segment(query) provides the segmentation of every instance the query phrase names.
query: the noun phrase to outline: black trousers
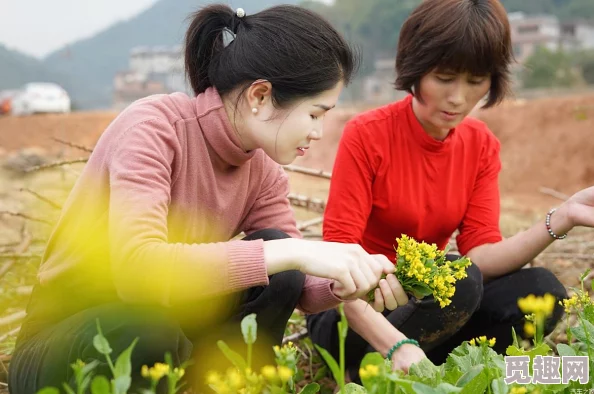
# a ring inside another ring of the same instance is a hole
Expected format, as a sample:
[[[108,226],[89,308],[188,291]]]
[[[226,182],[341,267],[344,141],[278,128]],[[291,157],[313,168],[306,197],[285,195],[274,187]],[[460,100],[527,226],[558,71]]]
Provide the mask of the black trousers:
[[[79,359],[87,363],[96,360],[100,362],[97,373],[111,376],[105,357],[97,352],[93,345],[93,337],[97,334],[96,319],[100,321],[103,334],[109,341],[114,359],[133,342],[134,338],[139,338],[132,354],[133,392],[150,386],[140,375],[141,366],[164,361],[165,352],[171,353],[174,363],[178,365],[191,359],[195,364],[187,371],[188,381],[198,392],[203,392],[204,374],[209,370],[225,371],[231,364],[225,359],[216,345],[217,340],[225,340],[233,350],[245,355],[246,348],[239,324],[242,318],[251,313],[257,313],[258,337],[254,351],[254,368],[274,361],[272,346],[281,343],[287,323],[300,298],[305,278],[303,273],[296,271],[287,271],[270,276],[269,286],[251,288],[244,292],[233,295],[233,303],[225,318],[214,326],[191,325],[193,315],[198,321],[203,305],[190,305],[179,308],[174,313],[168,308],[149,306],[136,306],[117,302],[92,306],[55,321],[39,321],[35,311],[43,311],[44,291],[35,291],[28,309],[34,313],[27,316],[10,365],[9,376],[9,389],[12,394],[32,394],[47,386],[52,386],[62,389],[62,383],[67,382],[74,388],[74,379],[70,364]],[[249,236],[244,240],[261,239],[266,240],[288,238],[286,234],[276,230],[262,230]],[[184,316],[181,320],[174,316]]]
[[[444,363],[450,352],[464,341],[483,335],[496,338],[495,351],[504,355],[506,349],[512,342],[512,326],[520,336],[523,334],[524,314],[518,309],[517,300],[530,294],[541,296],[548,292],[555,296],[557,300],[568,298],[566,289],[551,272],[543,268],[532,268],[519,270],[484,284],[481,272],[475,264],[468,267],[468,277],[456,283],[456,291],[451,304],[442,309],[432,296],[419,300],[411,297],[407,305],[383,313],[389,322],[406,336],[417,340],[429,359],[437,365]],[[331,310],[307,316],[308,329],[313,342],[326,349],[337,359],[339,353],[337,325],[340,318],[337,310]],[[367,353],[377,351],[354,331],[349,328],[345,346],[346,351],[345,360],[350,376],[355,382],[359,381],[358,369],[363,358]],[[545,329],[546,333],[551,333],[563,314],[563,309],[557,302],[553,314],[548,320]],[[459,257],[448,255],[449,260]]]

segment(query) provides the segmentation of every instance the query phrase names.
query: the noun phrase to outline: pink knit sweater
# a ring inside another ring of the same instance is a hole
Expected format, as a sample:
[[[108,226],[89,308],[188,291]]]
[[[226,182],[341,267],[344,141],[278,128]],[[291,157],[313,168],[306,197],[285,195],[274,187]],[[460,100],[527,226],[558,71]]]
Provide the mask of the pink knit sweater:
[[[217,92],[212,88],[194,99],[179,93],[149,97],[134,104],[119,115],[102,135],[67,201],[44,255],[39,275],[40,284],[66,283],[70,286],[81,286],[100,300],[118,298],[130,303],[155,303],[173,305],[225,294],[268,283],[262,241],[231,240],[242,231],[248,234],[260,229],[272,228],[283,231],[294,237],[300,237],[288,199],[288,179],[282,168],[259,149],[247,153],[242,150]],[[331,280],[307,276],[298,308],[310,314],[334,307],[341,301],[331,291]]]

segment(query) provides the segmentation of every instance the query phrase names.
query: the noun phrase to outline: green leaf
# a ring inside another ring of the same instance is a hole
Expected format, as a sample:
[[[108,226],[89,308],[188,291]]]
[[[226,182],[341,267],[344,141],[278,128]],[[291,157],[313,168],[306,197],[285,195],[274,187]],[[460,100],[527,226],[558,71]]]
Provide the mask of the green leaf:
[[[36,394],[60,394],[60,390],[54,387],[45,387],[37,392]]]
[[[482,364],[482,358],[481,351],[480,347],[472,346],[466,342],[456,348],[451,352],[446,361],[446,371],[457,367],[462,371],[467,371],[473,367]]]
[[[582,319],[580,323],[576,326],[571,328],[571,332],[578,340],[584,343],[590,343],[591,346],[594,345],[594,325],[587,320]]]
[[[246,344],[252,344],[256,342],[257,336],[257,330],[256,313],[251,314],[246,316],[242,319],[241,324],[241,330]]]
[[[74,390],[66,383],[63,383],[63,387],[67,394],[75,394]]]
[[[446,365],[446,368],[445,373],[442,379],[443,382],[451,384],[455,384],[462,376],[463,374],[459,368],[455,367],[448,369]]]
[[[329,367],[333,375],[333,376],[336,381],[341,381],[341,371],[337,362],[332,356],[329,352],[324,349],[316,344],[314,346],[321,355]]]
[[[586,320],[593,324],[594,324],[594,305],[588,304],[590,305],[586,305],[583,310],[583,315]]]
[[[247,364],[243,357],[234,351],[230,349],[228,345],[224,341],[220,340],[217,341],[217,345],[222,352],[229,361],[237,368],[241,371],[245,371]]]
[[[479,375],[484,369],[484,365],[481,364],[473,367],[468,370],[462,376],[456,383],[457,388],[458,387],[463,387],[465,386]]]
[[[114,390],[114,394],[126,394],[129,389],[131,385],[131,377],[129,376],[118,376],[113,382]]]
[[[414,393],[423,394],[446,394],[457,393],[462,392],[462,389],[451,385],[446,383],[443,383],[435,387],[430,386],[419,382],[413,382],[412,388]]]
[[[424,358],[419,362],[411,365],[409,371],[409,376],[416,376],[425,379],[433,386],[437,386],[441,381],[441,368],[434,365],[428,358]]]
[[[96,350],[101,354],[106,355],[111,354],[112,350],[107,339],[103,336],[100,325],[99,320],[97,318],[96,323],[98,334],[94,336],[93,340],[93,344]]]
[[[494,380],[491,382],[491,386],[493,394],[507,394],[509,390],[509,386],[505,383],[505,381],[503,377]]]
[[[85,365],[82,369],[82,374],[85,375],[89,374],[92,370],[96,368],[100,363],[98,360],[93,360],[93,361]]]
[[[385,360],[380,353],[376,352],[366,353],[361,363],[360,367],[363,368],[368,365],[374,365],[378,366],[381,370],[385,364]],[[369,392],[376,383],[377,379],[373,378],[362,378],[361,376],[361,381],[366,389],[367,389]]]
[[[327,376],[328,371],[328,367],[324,365],[324,366],[321,367],[316,373],[313,380],[314,382],[319,380]]]
[[[91,393],[94,394],[110,394],[110,386],[109,382],[105,376],[96,376],[93,380],[91,384]]]
[[[120,354],[116,361],[114,371],[114,378],[118,379],[117,378],[121,376],[131,376],[131,355],[133,350],[135,346],[138,341],[138,338],[135,338],[131,345],[125,350]]]
[[[309,383],[311,384],[307,384],[299,393],[300,394],[313,394],[318,393],[320,389],[320,385],[316,383]]]
[[[105,355],[109,355],[112,351],[112,350],[106,338],[99,334],[98,334],[94,336],[93,340],[93,344],[96,350],[101,354]]]
[[[432,295],[432,290],[427,286],[423,284],[419,283],[415,283],[415,284],[407,286],[408,287],[404,290],[412,294],[415,298],[420,299],[422,299],[427,296]]]
[[[347,383],[344,388],[344,392],[347,394],[366,394],[367,390],[361,386],[354,383]]]
[[[591,269],[587,269],[584,273],[581,274],[580,278],[580,282],[583,282],[589,274],[591,271]]]
[[[561,357],[566,356],[576,356],[576,352],[575,351],[572,347],[561,343],[557,345],[557,352]]]
[[[486,370],[480,366],[477,366],[472,369],[474,370],[480,368],[480,372],[471,379],[465,382],[462,389],[461,394],[473,394],[482,393],[486,390],[490,383],[488,377]],[[464,375],[463,377],[459,382],[464,380]],[[458,388],[462,385],[457,384]],[[469,374],[472,370],[468,372]]]

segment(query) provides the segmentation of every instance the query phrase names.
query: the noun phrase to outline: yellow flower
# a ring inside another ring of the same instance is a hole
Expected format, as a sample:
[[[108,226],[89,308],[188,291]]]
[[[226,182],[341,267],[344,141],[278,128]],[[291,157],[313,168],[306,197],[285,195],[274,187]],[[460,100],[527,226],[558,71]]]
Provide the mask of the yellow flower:
[[[369,364],[359,370],[360,377],[363,379],[366,379],[380,375],[379,374],[379,367],[376,365]]]
[[[220,383],[221,381],[221,376],[218,372],[214,371],[209,371],[207,374],[206,380],[208,385],[216,385]],[[148,376],[142,375],[146,377]]]
[[[168,374],[170,370],[169,364],[160,363],[156,363],[153,367],[150,368],[144,364],[141,368],[141,376],[145,378],[149,378],[153,381],[158,381],[164,376]]]
[[[485,336],[479,336],[481,337],[471,339],[469,342],[470,345],[475,346],[479,346],[484,344],[489,347],[493,347],[494,346],[496,342],[496,338],[487,339],[487,337]]]
[[[231,368],[227,370],[227,381],[230,387],[235,391],[239,390],[239,389],[244,387],[245,385],[243,377],[239,372],[237,369]]]
[[[268,365],[263,367],[262,366],[261,372],[262,376],[267,379],[267,380],[272,381],[276,378],[277,374],[277,370],[274,366]]]
[[[527,393],[527,389],[524,387],[512,387],[509,393],[512,394],[525,394]]]
[[[178,379],[181,379],[185,374],[185,370],[182,368],[175,368],[173,371],[173,372]]]
[[[527,337],[531,337],[534,336],[536,330],[534,324],[530,322],[526,322],[524,325],[524,332]]]
[[[536,297],[535,295],[531,294],[524,298],[520,298],[518,301],[518,305],[522,312],[527,313],[534,313],[539,320],[543,319],[551,315],[553,311],[555,304],[555,297],[547,292],[543,297]]]
[[[285,366],[278,366],[278,374],[282,382],[285,383],[289,381],[292,377],[294,373],[293,370]]]

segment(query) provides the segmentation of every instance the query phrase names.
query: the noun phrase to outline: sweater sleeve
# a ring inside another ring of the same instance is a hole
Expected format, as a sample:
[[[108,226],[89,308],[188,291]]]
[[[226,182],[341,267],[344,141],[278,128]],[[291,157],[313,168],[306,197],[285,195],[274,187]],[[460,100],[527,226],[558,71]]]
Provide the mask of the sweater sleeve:
[[[279,166],[275,165],[269,172],[270,176],[266,177],[261,193],[247,217],[245,233],[249,234],[262,229],[274,229],[282,231],[294,238],[302,238],[301,232],[297,228],[294,215],[289,203],[288,196],[290,188],[288,178],[284,170]],[[297,308],[306,313],[316,313],[333,308],[344,301],[334,295],[332,290],[333,280],[306,275],[304,286]]]
[[[481,164],[469,201],[466,212],[462,220],[456,242],[461,255],[467,255],[469,251],[478,246],[488,243],[495,243],[502,239],[499,225],[500,213],[500,201],[498,177],[501,169],[500,152],[500,142],[493,136],[481,160]]]
[[[369,146],[362,139],[363,126],[351,120],[345,127],[338,149],[333,170],[328,200],[324,216],[323,236],[324,240],[336,242],[361,244],[362,239],[372,207],[372,184],[374,176],[374,171],[369,152]]]
[[[137,303],[156,303],[167,306],[237,291],[247,288],[268,283],[262,241],[233,241],[216,243],[194,244],[170,243],[168,239],[168,208],[171,201],[172,165],[175,156],[179,151],[179,146],[173,126],[161,120],[149,120],[131,127],[121,136],[107,162],[110,180],[109,211],[109,232],[111,267],[114,283],[119,296],[126,302]]]

